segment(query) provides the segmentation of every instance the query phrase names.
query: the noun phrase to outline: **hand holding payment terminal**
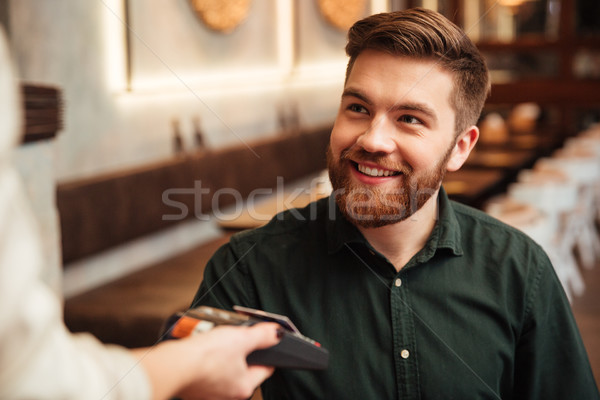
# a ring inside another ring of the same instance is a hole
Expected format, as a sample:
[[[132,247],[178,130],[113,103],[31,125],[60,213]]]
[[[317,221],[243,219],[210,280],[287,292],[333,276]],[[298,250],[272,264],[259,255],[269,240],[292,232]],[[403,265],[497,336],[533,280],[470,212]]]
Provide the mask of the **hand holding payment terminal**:
[[[283,333],[281,340],[278,344],[272,347],[255,351],[248,356],[247,360],[249,364],[273,366],[279,368],[308,369],[317,370],[327,368],[330,353],[317,342],[302,335],[290,320],[284,316],[239,306],[233,306],[236,313],[206,306],[201,306],[184,312],[172,315],[167,322],[162,336],[164,340],[181,338],[191,335],[207,331],[219,325],[230,325],[249,326],[262,322],[274,322],[279,324]]]

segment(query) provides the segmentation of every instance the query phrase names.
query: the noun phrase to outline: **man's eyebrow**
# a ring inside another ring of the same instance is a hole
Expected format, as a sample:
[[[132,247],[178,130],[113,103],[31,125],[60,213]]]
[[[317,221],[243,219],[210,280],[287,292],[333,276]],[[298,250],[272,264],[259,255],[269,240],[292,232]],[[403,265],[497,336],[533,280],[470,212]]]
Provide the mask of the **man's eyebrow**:
[[[359,99],[369,105],[372,105],[372,102],[365,94],[358,90],[355,90],[351,88],[345,88],[342,94],[342,98],[347,97],[355,97]]]

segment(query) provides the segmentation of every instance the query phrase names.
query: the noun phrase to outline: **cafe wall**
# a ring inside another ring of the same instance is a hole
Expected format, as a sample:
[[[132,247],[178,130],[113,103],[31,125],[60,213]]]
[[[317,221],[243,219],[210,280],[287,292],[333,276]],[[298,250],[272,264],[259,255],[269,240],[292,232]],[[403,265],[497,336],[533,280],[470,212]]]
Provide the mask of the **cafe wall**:
[[[62,182],[91,176],[174,156],[174,134],[180,134],[185,151],[194,149],[194,133],[201,132],[208,147],[216,148],[248,142],[258,137],[274,135],[280,130],[280,121],[295,118],[304,126],[309,127],[332,122],[338,105],[346,59],[344,52],[345,33],[324,17],[318,1],[270,0],[234,1],[226,3],[236,7],[225,11],[223,18],[234,15],[226,32],[204,15],[195,13],[190,0],[114,0],[94,1],[52,0],[9,0],[7,9],[10,41],[21,79],[28,82],[56,86],[63,90],[64,108],[64,127],[54,143],[56,181]],[[358,16],[386,9],[386,0],[366,1]]]
[[[235,6],[224,12],[195,11],[192,0],[6,0],[0,3],[0,21],[7,33],[19,79],[29,84],[54,86],[61,90],[63,126],[55,138],[24,144],[17,152],[15,158],[33,202],[33,208],[39,222],[47,265],[46,280],[68,297],[170,257],[218,234],[213,223],[193,220],[65,266],[61,262],[61,238],[55,199],[56,186],[174,158],[177,135],[185,153],[195,151],[197,133],[201,134],[206,147],[213,149],[250,144],[256,139],[278,135],[289,122],[306,129],[332,123],[339,103],[346,61],[344,50],[346,28],[335,26],[388,8],[388,0],[321,1],[317,0],[230,0],[226,2],[195,1],[199,7],[210,3]],[[340,9],[320,9],[325,2]]]

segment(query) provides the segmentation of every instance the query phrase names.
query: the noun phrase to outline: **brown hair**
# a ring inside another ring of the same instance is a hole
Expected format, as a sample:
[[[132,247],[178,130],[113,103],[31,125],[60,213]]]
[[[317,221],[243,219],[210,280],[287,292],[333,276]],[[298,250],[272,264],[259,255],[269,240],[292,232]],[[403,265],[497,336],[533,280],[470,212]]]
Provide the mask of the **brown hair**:
[[[364,50],[372,49],[386,52],[395,55],[420,58],[430,58],[436,60],[441,67],[451,72],[454,76],[454,88],[450,101],[456,113],[455,130],[457,135],[477,122],[486,98],[490,91],[489,75],[485,61],[477,48],[462,30],[439,13],[421,8],[415,8],[407,10],[373,15],[357,22],[349,29],[346,53],[350,57],[346,72],[347,81],[357,56]]]

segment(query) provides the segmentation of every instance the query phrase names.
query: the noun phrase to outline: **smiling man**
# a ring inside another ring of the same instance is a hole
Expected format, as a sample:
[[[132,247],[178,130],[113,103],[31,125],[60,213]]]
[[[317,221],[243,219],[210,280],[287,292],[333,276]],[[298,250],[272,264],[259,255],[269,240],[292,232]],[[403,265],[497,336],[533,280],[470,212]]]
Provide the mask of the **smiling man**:
[[[264,399],[599,399],[597,388],[568,302],[550,262],[540,247],[525,235],[473,209],[450,201],[440,184],[446,171],[459,170],[476,143],[479,132],[475,125],[489,91],[488,71],[481,55],[464,33],[441,15],[423,8],[375,15],[358,22],[350,29],[346,49],[349,59],[344,88],[327,155],[333,194],[301,210],[279,214],[266,226],[234,235],[211,259],[193,304],[229,308],[236,304],[286,315],[306,334],[330,350],[330,365],[326,371],[278,370],[262,387]]]
[[[376,48],[364,50],[357,55],[348,74],[340,108],[332,133],[328,159],[330,177],[340,209],[346,218],[356,225],[375,248],[386,246],[390,250],[383,252],[398,270],[423,246],[435,224],[437,212],[436,201],[438,191],[446,170],[457,170],[463,164],[477,139],[479,130],[474,126],[464,127],[462,122],[455,133],[455,114],[452,99],[454,84],[453,75],[442,68],[440,59],[429,55],[419,59],[414,53],[401,57]],[[481,105],[487,88],[487,72],[482,67],[479,85],[482,89],[479,94]],[[399,246],[395,231],[409,228],[411,235]],[[389,240],[389,246],[375,244]],[[397,223],[412,216],[411,220],[402,224]]]

